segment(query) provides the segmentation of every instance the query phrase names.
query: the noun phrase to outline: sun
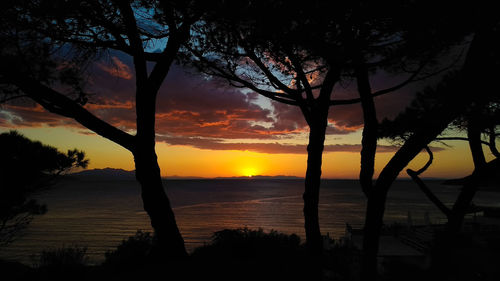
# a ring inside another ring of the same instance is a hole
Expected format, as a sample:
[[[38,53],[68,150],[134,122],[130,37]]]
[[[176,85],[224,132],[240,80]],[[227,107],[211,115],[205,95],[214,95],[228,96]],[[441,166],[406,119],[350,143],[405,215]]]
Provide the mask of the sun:
[[[241,173],[245,176],[247,177],[251,177],[257,175],[258,173],[257,169],[253,167],[245,167],[241,169]]]

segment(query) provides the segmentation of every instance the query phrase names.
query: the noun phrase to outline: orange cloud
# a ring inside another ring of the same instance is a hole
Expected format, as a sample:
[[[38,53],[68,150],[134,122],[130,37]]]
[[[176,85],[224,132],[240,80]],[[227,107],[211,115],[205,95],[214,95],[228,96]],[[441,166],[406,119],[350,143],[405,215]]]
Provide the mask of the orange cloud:
[[[120,102],[112,100],[104,100],[100,102],[102,103],[87,103],[84,107],[88,110],[92,110],[113,109],[134,109],[136,104],[130,101]]]
[[[35,127],[48,126],[52,127],[61,126],[75,126],[76,122],[68,118],[62,117],[58,115],[47,112],[43,107],[38,104],[29,102],[22,104],[6,104],[2,105],[2,109],[0,112],[0,126],[8,128],[31,127]]]
[[[274,142],[301,136],[308,132],[308,127],[299,108],[271,101],[270,106],[259,104],[258,93],[242,93],[239,89],[221,87],[219,82],[208,80],[203,76],[188,74],[181,66],[173,65],[159,92],[156,111],[156,130],[159,135],[172,136],[168,139],[158,138],[167,143],[178,145],[182,144],[199,148],[227,150],[231,149],[257,151],[269,153],[304,153],[305,145],[288,145]],[[113,67],[98,62],[93,69],[93,80],[89,86],[90,92],[97,93],[89,97],[89,103],[84,107],[103,120],[128,132],[134,132],[136,128],[135,104],[134,97],[135,85],[131,74],[132,64],[130,58],[117,54],[111,57]],[[5,105],[0,112],[0,126],[6,127],[33,126],[57,126],[82,127],[72,120],[47,112],[41,106],[28,102]],[[327,134],[349,134],[362,128],[363,118],[360,105],[331,107]],[[354,145],[325,146],[325,151],[344,151],[359,152],[359,147]],[[397,102],[377,107],[377,112],[383,116],[401,107]],[[246,139],[245,144],[234,144],[226,140]],[[124,79],[109,79],[117,76]],[[356,96],[356,91],[349,93]],[[264,139],[268,144],[261,144]],[[379,147],[392,151],[391,148]],[[252,140],[259,140],[252,144]]]
[[[107,65],[103,63],[99,63],[98,66],[104,71],[108,73],[112,76],[128,80],[132,79],[133,75],[131,71],[129,66],[121,61],[120,59],[115,56],[113,56],[111,65]]]
[[[304,144],[290,144],[274,142],[275,143],[229,143],[221,139],[190,137],[162,136],[158,136],[156,141],[164,142],[171,145],[176,145],[189,146],[201,149],[214,150],[232,150],[247,151],[271,154],[307,154],[307,146]],[[350,152],[359,153],[361,149],[361,144],[333,144],[331,145],[325,145],[324,150],[325,153],[332,152]],[[379,145],[376,151],[383,153],[390,152],[394,152],[398,150],[398,146],[386,145]],[[433,150],[438,151],[443,149],[437,148],[433,148]]]

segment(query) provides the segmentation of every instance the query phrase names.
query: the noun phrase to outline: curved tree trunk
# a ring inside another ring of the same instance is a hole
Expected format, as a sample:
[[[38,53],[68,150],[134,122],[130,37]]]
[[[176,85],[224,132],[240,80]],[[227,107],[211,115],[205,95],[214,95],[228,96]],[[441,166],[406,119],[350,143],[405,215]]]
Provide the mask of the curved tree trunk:
[[[452,112],[440,111],[444,113],[439,120],[441,122],[433,122],[434,126],[422,131],[418,134],[415,134],[407,140],[403,146],[398,150],[381,172],[372,190],[368,196],[363,239],[363,255],[361,276],[363,280],[375,280],[378,274],[377,265],[377,258],[379,247],[379,242],[383,221],[386,200],[389,189],[403,168],[407,166],[409,162],[417,156],[419,152],[441,132],[442,132],[456,115]]]
[[[462,226],[465,216],[475,194],[477,190],[476,181],[482,176],[482,172],[486,164],[481,142],[481,131],[477,123],[471,118],[468,125],[467,130],[469,145],[475,167],[473,173],[464,185],[454,205],[453,205],[446,229],[449,235],[453,235],[459,232]]]
[[[140,183],[142,188],[141,192],[144,208],[150,218],[157,239],[151,255],[156,261],[183,257],[187,256],[184,241],[179,231],[171,205],[163,186],[155,148],[155,126],[156,100],[158,92],[174,60],[182,42],[188,39],[190,28],[189,24],[183,24],[176,32],[172,32],[165,48],[161,54],[162,58],[156,63],[148,76],[145,57],[140,38],[135,31],[135,42],[137,53],[134,57],[134,64],[136,72],[136,116],[137,130],[135,146],[133,152],[136,168],[136,178]],[[130,7],[123,7],[132,19],[132,11]]]
[[[157,239],[151,254],[155,261],[183,257],[187,256],[183,239],[178,228],[171,205],[163,186],[159,167],[155,150],[155,119],[156,97],[162,79],[155,83],[151,83],[151,79],[143,84],[138,84],[136,97],[137,131],[135,147],[133,152],[136,169],[136,178],[141,185],[141,192],[144,208],[149,216]],[[151,78],[158,68],[158,64],[153,70]],[[163,71],[165,77],[169,68]]]
[[[319,193],[321,178],[322,155],[324,147],[325,134],[327,123],[327,113],[317,117],[318,122],[311,123],[310,127],[309,142],[307,148],[308,155],[307,164],[307,168],[305,180],[305,190],[303,194],[304,206],[303,210],[305,222],[306,242],[307,248],[310,253],[315,256],[321,255],[322,251],[322,239],[320,229],[318,211]]]
[[[381,231],[387,192],[399,173],[418,153],[441,133],[459,114],[463,113],[465,109],[471,102],[482,99],[483,93],[488,93],[488,86],[483,85],[477,81],[494,81],[493,76],[497,73],[489,62],[493,61],[491,57],[491,38],[495,38],[495,30],[490,22],[481,22],[468,51],[463,67],[460,73],[461,78],[444,93],[449,96],[449,103],[429,114],[423,122],[421,130],[413,134],[395,154],[381,172],[373,189],[368,198],[365,222],[363,247],[364,251],[361,276],[363,280],[375,280],[377,276],[377,261],[378,245]],[[479,93],[477,95],[470,93]]]
[[[164,258],[175,258],[182,257],[187,255],[183,240],[176,223],[175,217],[168,198],[163,187],[160,173],[160,169],[157,162],[157,157],[154,151],[154,147],[147,147],[139,150],[134,156],[136,167],[136,178],[141,185],[142,190],[141,194],[144,208],[149,216],[157,239],[157,243],[153,249],[152,257],[156,260],[160,260]]]

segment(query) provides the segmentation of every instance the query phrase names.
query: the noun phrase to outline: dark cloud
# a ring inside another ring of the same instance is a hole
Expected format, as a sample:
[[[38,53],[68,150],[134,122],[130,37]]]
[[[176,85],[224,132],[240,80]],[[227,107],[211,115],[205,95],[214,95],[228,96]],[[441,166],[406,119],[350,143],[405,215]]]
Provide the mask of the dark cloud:
[[[20,103],[18,102],[15,104],[4,104],[0,109],[0,126],[8,128],[33,127],[48,126],[52,127],[61,126],[74,126],[75,122],[70,119],[62,117],[58,115],[47,112],[39,105],[32,102],[24,102]]]
[[[182,137],[161,136],[156,139],[172,145],[186,145],[201,149],[218,150],[233,150],[248,151],[273,154],[307,154],[307,149],[305,144],[290,144],[274,142],[272,143],[230,143],[226,142],[222,139],[212,139],[193,137],[186,138]],[[361,149],[361,144],[333,144],[331,145],[325,145],[324,151],[325,153],[332,152],[350,152],[359,153]],[[380,152],[393,152],[397,151],[398,147],[389,145],[379,145],[377,149]]]
[[[309,131],[300,108],[271,101],[271,107],[258,104],[258,94],[251,92],[244,93],[237,88],[223,87],[220,82],[207,79],[203,76],[189,73],[182,67],[173,65],[158,95],[156,118],[157,133],[162,136],[157,139],[173,145],[187,145],[204,149],[229,150],[245,150],[268,153],[305,153],[305,145],[276,143],[277,140],[290,139]],[[100,118],[123,130],[131,132],[135,131],[135,84],[133,64],[130,58],[117,52],[92,66],[88,86],[88,90],[91,94],[85,108]],[[31,102],[18,102],[5,105],[0,111],[0,126],[5,127],[36,126],[61,126],[82,127],[74,121],[45,111],[42,107]],[[360,104],[344,106],[338,106],[330,108],[328,135],[340,135],[354,132],[362,127],[363,117]],[[403,93],[399,96],[384,96],[376,99],[378,119],[388,116],[395,116],[409,101],[408,95]],[[353,83],[346,83],[335,88],[333,98],[338,99],[352,98],[357,96]],[[325,146],[325,152],[338,151],[359,152],[360,145],[342,144]],[[262,141],[252,143],[230,143],[225,140],[258,139]],[[395,151],[393,146],[380,146],[379,151]]]
[[[377,119],[381,121],[386,118],[392,119],[405,109],[410,103],[417,91],[423,88],[422,84],[413,83],[393,92],[383,95],[374,98],[376,109]],[[337,134],[343,131],[348,132],[362,128],[363,124],[363,115],[361,103],[347,105],[339,105],[331,107],[329,113],[329,120],[330,124],[335,124]],[[408,77],[395,76],[385,73],[374,74],[370,80],[371,84],[372,92],[375,92],[393,87],[403,82]],[[332,99],[337,100],[342,100],[359,98],[356,83],[352,81],[344,81],[336,86],[332,95]]]

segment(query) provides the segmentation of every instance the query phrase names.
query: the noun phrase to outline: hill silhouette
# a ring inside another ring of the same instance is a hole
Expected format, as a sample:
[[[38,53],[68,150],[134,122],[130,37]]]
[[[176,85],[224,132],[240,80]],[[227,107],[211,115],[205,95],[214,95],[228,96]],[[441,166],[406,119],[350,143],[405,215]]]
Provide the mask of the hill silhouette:
[[[121,169],[107,168],[103,169],[96,169],[86,170],[79,172],[70,174],[71,177],[76,178],[80,180],[135,180],[135,170],[129,171]]]
[[[135,170],[128,171],[123,169],[107,168],[102,169],[96,169],[84,170],[79,172],[73,173],[68,176],[75,178],[79,180],[135,180]],[[178,179],[182,180],[195,179],[304,179],[300,177],[282,175],[272,176],[258,175],[250,177],[245,176],[225,177],[206,178],[202,177],[186,176],[178,176],[174,175],[162,178],[165,179],[175,180]]]

